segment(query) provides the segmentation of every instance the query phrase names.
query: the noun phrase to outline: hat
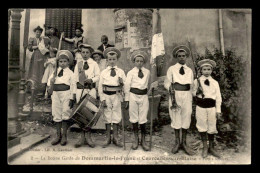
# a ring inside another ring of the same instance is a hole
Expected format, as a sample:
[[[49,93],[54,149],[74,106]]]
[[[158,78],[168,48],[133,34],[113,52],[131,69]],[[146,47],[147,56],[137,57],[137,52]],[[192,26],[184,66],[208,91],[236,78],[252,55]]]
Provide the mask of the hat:
[[[59,52],[58,50],[57,57],[57,62],[59,60],[61,55],[63,55],[67,56],[69,60],[69,64],[72,65],[73,63],[73,58],[74,60],[72,53],[70,51],[66,50],[60,50]]]
[[[101,55],[102,59],[104,57],[102,51],[98,50],[94,50],[94,51],[91,56],[93,58],[94,53],[95,54],[97,54]]]
[[[176,56],[179,51],[183,51],[186,52],[188,58],[190,55],[190,50],[187,46],[183,45],[181,45],[176,47],[175,47],[172,52],[173,57],[176,58]]]
[[[137,51],[134,51],[130,57],[130,58],[133,63],[135,59],[138,55],[139,56],[143,57],[144,61],[144,63],[147,62],[148,56],[146,52],[139,50],[135,50]]]
[[[110,52],[115,52],[117,54],[117,58],[120,58],[121,54],[121,53],[117,48],[113,47],[109,47],[105,49],[103,53],[104,57],[107,58],[107,54]]]
[[[204,59],[200,61],[199,60],[198,65],[200,68],[206,65],[208,65],[212,67],[213,68],[217,67],[216,66],[216,62],[212,60],[208,59]]]
[[[43,32],[43,28],[42,28],[39,26],[38,26],[32,30],[35,32],[38,30],[41,32]]]
[[[81,44],[78,46],[80,50],[83,48],[88,48],[89,49],[91,54],[93,54],[91,53],[95,51],[94,50],[91,45],[85,44]]]

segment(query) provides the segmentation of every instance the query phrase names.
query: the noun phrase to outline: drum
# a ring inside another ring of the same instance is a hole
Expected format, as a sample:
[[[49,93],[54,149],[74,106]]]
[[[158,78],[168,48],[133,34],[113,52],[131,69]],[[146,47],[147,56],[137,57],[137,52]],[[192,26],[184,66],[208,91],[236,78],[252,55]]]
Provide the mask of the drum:
[[[79,127],[83,129],[84,130],[88,130],[94,126],[95,126],[98,121],[100,117],[103,113],[103,107],[102,103],[98,100],[94,98],[88,94],[87,93],[73,109],[70,119],[80,126]]]

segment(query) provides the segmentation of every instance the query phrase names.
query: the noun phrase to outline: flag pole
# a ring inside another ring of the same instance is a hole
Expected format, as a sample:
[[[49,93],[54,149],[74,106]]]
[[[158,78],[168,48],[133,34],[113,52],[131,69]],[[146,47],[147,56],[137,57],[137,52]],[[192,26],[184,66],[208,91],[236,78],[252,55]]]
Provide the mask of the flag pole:
[[[154,88],[152,88],[152,102],[151,106],[150,119],[150,152],[152,148],[152,133],[153,119],[153,107],[154,103],[153,105],[154,101]]]

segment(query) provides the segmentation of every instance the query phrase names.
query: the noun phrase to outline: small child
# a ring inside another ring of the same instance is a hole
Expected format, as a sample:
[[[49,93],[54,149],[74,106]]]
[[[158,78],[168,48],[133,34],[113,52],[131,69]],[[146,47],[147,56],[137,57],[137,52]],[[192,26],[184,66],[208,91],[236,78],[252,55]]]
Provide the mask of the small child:
[[[214,134],[217,134],[216,124],[217,118],[221,117],[221,106],[222,100],[219,86],[218,82],[211,77],[211,72],[212,74],[213,68],[217,66],[214,60],[205,59],[198,62],[202,75],[198,80],[196,78],[194,81],[193,96],[196,96],[196,117],[197,121],[196,126],[201,135],[201,137],[203,144],[203,149],[202,156],[203,158],[207,157],[209,151],[213,156],[220,158],[220,156],[214,149]],[[207,144],[207,135],[208,133],[209,145],[209,150]],[[200,90],[204,93],[198,93],[198,90]]]
[[[101,73],[107,66],[107,61],[108,60],[104,59],[103,53],[99,50],[95,50],[92,54],[91,57],[92,57],[94,61],[96,61],[99,66]]]
[[[57,53],[58,68],[57,71],[57,75],[55,78],[54,73],[49,77],[47,85],[50,90],[50,85],[53,85],[52,102],[52,109],[53,121],[56,122],[57,137],[53,140],[51,144],[56,146],[59,142],[62,145],[66,145],[67,141],[67,131],[69,124],[68,120],[69,120],[71,112],[72,112],[72,108],[76,100],[76,87],[73,73],[69,68],[69,63],[70,65],[73,61],[73,57],[71,53],[66,50],[62,50]],[[61,127],[62,129],[62,136],[61,133]]]
[[[149,151],[150,148],[148,146],[145,141],[145,136],[146,130],[145,126],[147,121],[147,116],[149,109],[148,91],[148,87],[150,76],[150,71],[142,66],[147,62],[148,55],[143,51],[139,51],[139,50],[134,52],[131,56],[131,61],[134,63],[135,67],[131,70],[128,72],[125,85],[125,92],[126,110],[129,106],[129,110],[130,122],[132,123],[133,127],[134,135],[135,139],[132,146],[132,149],[136,150],[138,148],[139,142],[138,128],[138,124],[140,124],[141,130],[141,144],[144,151]]]
[[[44,64],[45,69],[44,74],[42,79],[42,83],[47,85],[48,80],[49,78],[53,73],[56,66],[56,55],[57,51],[51,47],[50,46],[49,57]],[[46,93],[45,95],[47,94],[47,90],[46,89]]]
[[[105,70],[102,71],[100,76],[98,92],[99,92],[100,100],[103,104],[105,108],[104,111],[104,116],[106,127],[106,131],[107,139],[103,147],[107,147],[111,142],[111,123],[113,126],[113,142],[116,146],[120,147],[124,147],[123,146],[119,141],[118,136],[118,125],[122,118],[120,94],[118,93],[123,91],[123,90],[122,86],[125,80],[125,75],[124,71],[116,66],[117,62],[121,55],[121,53],[117,48],[113,47],[109,47],[104,50],[104,57],[107,58],[108,66]]]
[[[103,53],[99,50],[96,50],[92,53],[91,58],[93,58],[94,61],[96,61],[99,67],[101,73],[107,66],[107,61],[108,60],[104,59]],[[98,83],[100,82],[97,82],[96,85],[96,90],[98,90]],[[97,93],[97,98],[99,98],[98,91]]]

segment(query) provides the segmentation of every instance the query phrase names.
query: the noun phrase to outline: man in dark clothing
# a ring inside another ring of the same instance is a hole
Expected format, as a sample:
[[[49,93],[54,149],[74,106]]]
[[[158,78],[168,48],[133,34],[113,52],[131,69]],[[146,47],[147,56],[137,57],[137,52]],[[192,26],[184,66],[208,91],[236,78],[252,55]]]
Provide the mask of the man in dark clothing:
[[[110,47],[114,47],[114,45],[112,45],[108,44],[108,37],[105,35],[104,34],[101,38],[101,41],[102,43],[97,49],[103,52],[106,48]]]

